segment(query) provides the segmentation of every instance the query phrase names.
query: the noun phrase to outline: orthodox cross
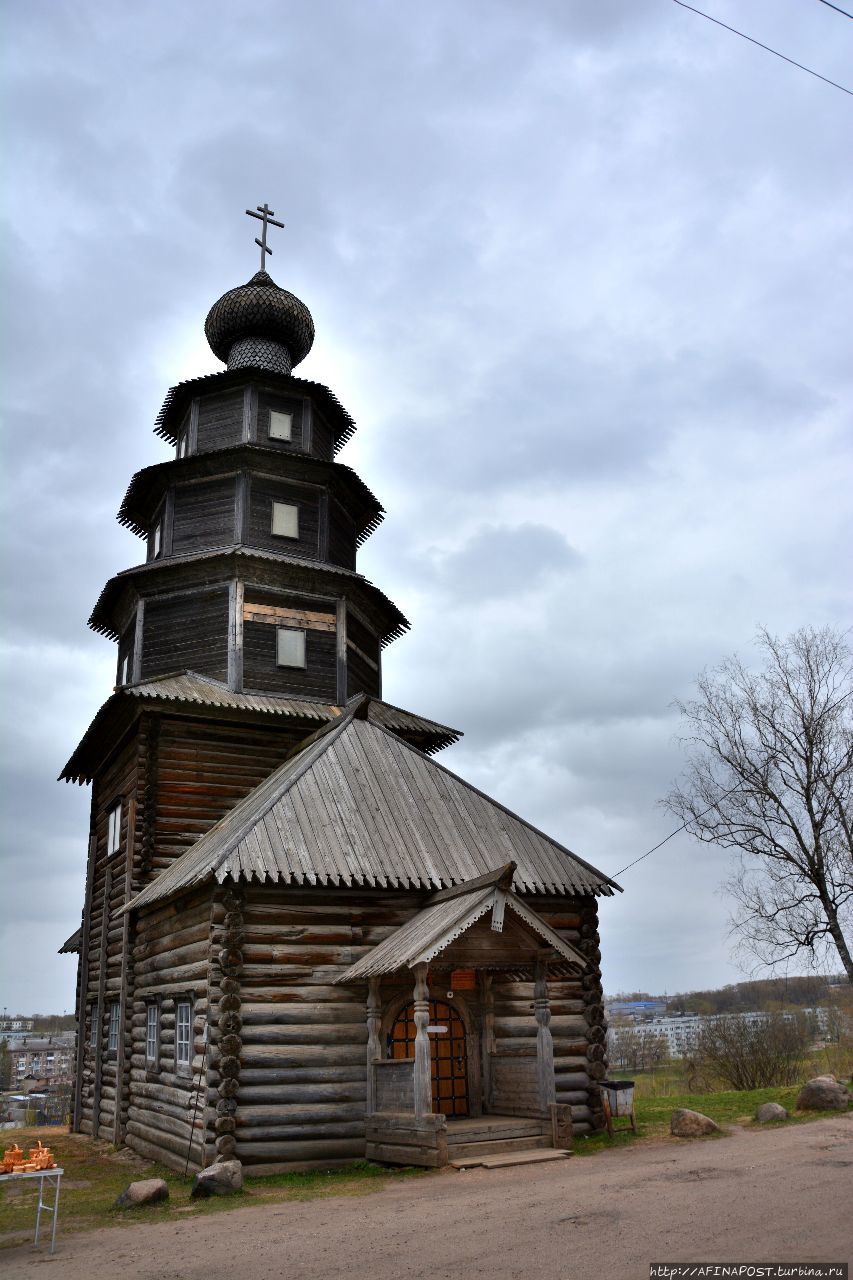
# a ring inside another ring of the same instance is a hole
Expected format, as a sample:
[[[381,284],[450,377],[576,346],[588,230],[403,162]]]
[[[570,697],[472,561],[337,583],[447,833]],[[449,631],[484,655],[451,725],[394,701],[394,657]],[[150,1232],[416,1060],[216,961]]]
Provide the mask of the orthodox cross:
[[[255,243],[261,248],[261,271],[265,270],[265,256],[274,252],[267,244],[267,228],[269,224],[281,228],[285,227],[283,223],[275,220],[273,210],[269,209],[265,201],[264,206],[257,206],[257,212],[250,210],[246,210],[246,214],[261,221],[263,225],[262,238],[255,238]]]

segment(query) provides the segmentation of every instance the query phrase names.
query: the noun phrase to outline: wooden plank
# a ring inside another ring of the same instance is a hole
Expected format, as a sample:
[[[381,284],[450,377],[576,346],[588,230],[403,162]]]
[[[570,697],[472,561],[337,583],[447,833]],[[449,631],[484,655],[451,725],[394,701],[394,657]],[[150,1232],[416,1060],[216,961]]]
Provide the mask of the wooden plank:
[[[287,625],[322,631],[334,632],[336,628],[335,614],[315,611],[286,606],[275,606],[245,601],[243,609],[244,620],[281,625]]]

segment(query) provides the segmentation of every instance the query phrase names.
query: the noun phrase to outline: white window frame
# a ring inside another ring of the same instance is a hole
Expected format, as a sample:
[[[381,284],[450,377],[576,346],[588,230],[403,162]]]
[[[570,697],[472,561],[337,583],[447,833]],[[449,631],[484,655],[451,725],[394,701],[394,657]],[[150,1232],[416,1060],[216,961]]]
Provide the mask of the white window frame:
[[[175,1008],[175,1064],[176,1072],[190,1075],[192,1064],[192,1034],[193,1012],[192,1000],[177,1000]]]
[[[146,1029],[145,1052],[146,1065],[150,1068],[155,1067],[159,1064],[160,1036],[160,1012],[159,1005],[155,1002],[151,1002],[146,1005]]]
[[[151,554],[150,558],[153,560],[159,558],[162,550],[162,519],[158,519],[152,529],[151,538]]]
[[[289,627],[276,627],[276,666],[288,669],[307,669],[307,634],[304,629]],[[281,656],[282,646],[281,638],[284,634],[301,636],[301,643],[302,661],[283,661]]]
[[[113,1052],[117,1052],[119,1039],[119,1026],[120,1004],[116,1000],[109,1005],[108,1051]]]
[[[97,1003],[92,1003],[90,1007],[89,1049],[93,1050],[97,1050],[99,1039],[99,1007]]]
[[[185,458],[188,454],[188,432],[184,432],[179,435],[177,443],[177,458]]]
[[[113,857],[121,850],[122,802],[120,798],[109,810],[107,833],[107,857]]]
[[[273,500],[272,504],[271,527],[272,536],[295,540],[299,540],[299,506],[295,503],[277,500]],[[280,526],[287,526],[286,530]]]
[[[268,438],[272,440],[279,440],[292,443],[294,415],[292,411],[270,410],[268,426]]]
[[[123,686],[129,683],[130,667],[130,660],[131,656],[129,651],[124,654],[120,661],[118,685]]]

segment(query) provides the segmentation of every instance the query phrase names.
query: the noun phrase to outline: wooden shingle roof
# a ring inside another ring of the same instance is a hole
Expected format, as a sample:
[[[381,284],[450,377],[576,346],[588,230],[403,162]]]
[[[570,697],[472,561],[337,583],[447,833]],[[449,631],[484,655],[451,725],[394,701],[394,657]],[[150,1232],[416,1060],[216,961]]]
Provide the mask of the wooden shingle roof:
[[[360,704],[335,724],[317,732],[296,755],[276,770],[133,900],[129,907],[142,907],[210,881],[239,880],[305,885],[371,886],[434,890],[463,883],[513,861],[517,866],[515,885],[521,893],[611,894],[620,887],[582,859],[392,733],[359,717]]]
[[[391,974],[434,961],[484,916],[492,912],[491,930],[502,933],[505,909],[515,913],[526,931],[548,947],[575,972],[589,966],[586,958],[547,924],[545,920],[510,891],[515,867],[511,862],[506,868],[498,868],[490,875],[479,877],[448,892],[441,892],[431,898],[423,909],[380,942],[335,979],[334,983],[343,983]]]

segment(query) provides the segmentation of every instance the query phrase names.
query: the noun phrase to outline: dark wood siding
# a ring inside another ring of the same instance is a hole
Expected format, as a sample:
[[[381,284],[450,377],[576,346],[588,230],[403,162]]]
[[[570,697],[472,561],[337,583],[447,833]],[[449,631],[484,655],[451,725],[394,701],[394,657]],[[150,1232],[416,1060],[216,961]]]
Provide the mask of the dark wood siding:
[[[356,567],[356,539],[354,523],[338,502],[330,497],[329,504],[329,535],[328,539],[329,559],[332,563],[351,569]]]
[[[319,493],[309,488],[294,486],[254,475],[251,479],[249,509],[248,544],[265,549],[280,551],[286,554],[317,558],[319,553]],[[272,505],[275,500],[296,505],[299,511],[299,539],[284,538],[272,534]]]
[[[349,643],[347,649],[347,697],[351,697],[358,693],[363,692],[373,696],[378,696],[380,692],[379,673],[365,662]]]
[[[380,666],[381,656],[379,643],[375,635],[351,612],[347,614],[347,696],[350,697],[362,691],[377,697],[381,691]]]
[[[257,415],[257,442],[266,447],[270,447],[292,452],[304,452],[304,431],[306,415],[306,404],[300,397],[287,397],[261,386],[258,390]],[[276,411],[293,414],[292,437],[290,442],[270,438],[269,432],[270,411]]]
[[[278,667],[276,663],[276,626],[266,623],[245,621],[243,632],[244,689],[248,690],[273,692],[298,696],[312,696],[336,702],[336,636],[332,632],[306,630],[306,669]]]
[[[244,394],[242,389],[199,398],[197,437],[197,451],[201,453],[240,443],[243,437]]]
[[[333,435],[330,426],[324,417],[317,411],[316,406],[312,406],[312,443],[311,452],[313,456],[325,460],[332,460],[334,453]]]
[[[178,486],[175,491],[172,550],[175,554],[199,549],[233,544],[237,540],[235,534],[235,476],[195,484]]]
[[[229,609],[229,590],[225,587],[163,599],[148,599],[145,604],[142,651],[142,680],[176,670],[192,670],[224,681],[227,676]]]

